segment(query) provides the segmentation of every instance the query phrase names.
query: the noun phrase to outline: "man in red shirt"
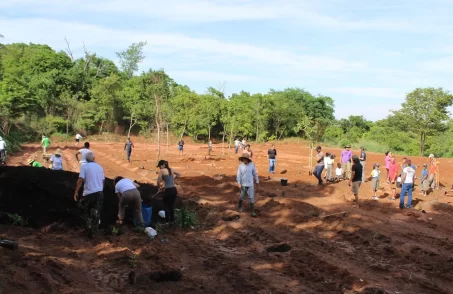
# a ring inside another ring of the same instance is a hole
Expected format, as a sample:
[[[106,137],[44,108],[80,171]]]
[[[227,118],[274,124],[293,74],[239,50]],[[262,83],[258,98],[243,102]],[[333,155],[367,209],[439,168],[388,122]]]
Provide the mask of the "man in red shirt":
[[[392,157],[391,160],[389,171],[389,179],[391,183],[392,197],[391,196],[390,200],[395,200],[397,184],[396,182],[398,175],[399,167],[397,163],[396,162],[394,157]]]

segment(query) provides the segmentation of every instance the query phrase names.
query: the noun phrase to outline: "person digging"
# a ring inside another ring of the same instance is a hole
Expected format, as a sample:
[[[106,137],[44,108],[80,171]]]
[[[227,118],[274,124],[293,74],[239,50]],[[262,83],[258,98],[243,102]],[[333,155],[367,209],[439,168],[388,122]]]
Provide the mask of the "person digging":
[[[237,182],[240,189],[240,196],[238,204],[238,212],[242,212],[242,203],[246,193],[249,197],[251,212],[251,216],[256,217],[255,209],[254,196],[255,192],[254,185],[254,181],[259,185],[259,180],[256,168],[250,157],[249,153],[243,153],[239,160],[241,163],[238,168],[237,175]]]

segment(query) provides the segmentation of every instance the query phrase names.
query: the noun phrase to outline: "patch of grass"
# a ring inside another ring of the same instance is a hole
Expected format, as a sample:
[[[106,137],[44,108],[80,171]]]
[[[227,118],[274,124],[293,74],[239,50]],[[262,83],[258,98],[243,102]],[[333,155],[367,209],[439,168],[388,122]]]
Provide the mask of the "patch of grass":
[[[185,208],[179,209],[175,209],[175,224],[179,226],[181,228],[193,228],[199,225],[199,220],[197,215],[195,212],[188,209],[184,207]]]
[[[23,217],[15,213],[14,214],[8,213],[0,213],[0,215],[5,217],[7,223],[12,225],[15,226],[26,226],[28,223]]]
[[[137,264],[138,259],[138,255],[135,253],[133,253],[129,258],[128,262],[130,267],[135,268]]]

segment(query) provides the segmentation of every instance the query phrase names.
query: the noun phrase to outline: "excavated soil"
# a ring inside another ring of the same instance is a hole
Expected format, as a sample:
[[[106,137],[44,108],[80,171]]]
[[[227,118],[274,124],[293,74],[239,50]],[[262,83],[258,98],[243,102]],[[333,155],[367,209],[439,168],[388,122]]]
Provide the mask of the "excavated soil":
[[[271,144],[251,145],[261,182],[257,189],[256,202],[259,218],[249,217],[247,199],[243,213],[235,213],[239,191],[234,181],[238,163],[236,154],[222,154],[221,144],[215,145],[211,156],[207,156],[207,146],[186,143],[184,156],[179,156],[175,146],[161,154],[182,176],[177,182],[181,204],[197,211],[201,225],[187,230],[158,227],[158,236],[153,240],[133,231],[128,225],[122,226],[119,236],[103,235],[90,241],[77,223],[77,211],[71,202],[77,174],[25,168],[9,169],[0,175],[0,208],[26,216],[34,226],[27,227],[0,225],[0,238],[19,240],[18,251],[0,248],[0,289],[6,293],[332,293],[452,293],[453,275],[453,222],[451,197],[444,196],[444,187],[423,198],[417,186],[414,195],[415,209],[399,210],[397,202],[388,200],[390,188],[383,180],[378,195],[380,201],[373,201],[370,182],[363,184],[360,191],[361,206],[352,205],[350,189],[345,181],[317,188],[315,179],[309,175],[307,144],[279,143],[276,175],[267,174],[266,151]],[[156,146],[137,139],[130,164],[124,160],[122,143],[92,143],[97,162],[101,164],[110,179],[119,174],[144,183],[156,183]],[[68,143],[60,143],[63,153],[65,169],[78,173],[74,155],[77,150]],[[25,145],[24,153],[10,158],[9,165],[22,165],[30,155],[41,156],[37,145]],[[441,159],[441,184],[451,188],[452,159]],[[384,155],[368,153],[366,173],[370,175],[372,163],[384,161]],[[145,200],[155,193],[155,186],[145,184],[141,194]],[[412,161],[418,166],[428,159],[413,157]],[[288,185],[283,187],[279,183],[282,177],[288,179]],[[114,210],[116,204],[112,201],[107,210]],[[338,154],[340,149],[327,149]]]

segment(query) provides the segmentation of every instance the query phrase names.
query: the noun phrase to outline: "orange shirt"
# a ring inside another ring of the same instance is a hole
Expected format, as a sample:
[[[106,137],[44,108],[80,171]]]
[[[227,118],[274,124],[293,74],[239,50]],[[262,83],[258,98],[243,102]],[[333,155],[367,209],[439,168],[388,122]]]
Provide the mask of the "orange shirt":
[[[437,165],[435,161],[436,160],[434,160],[430,162],[429,174],[436,174],[436,169]]]

